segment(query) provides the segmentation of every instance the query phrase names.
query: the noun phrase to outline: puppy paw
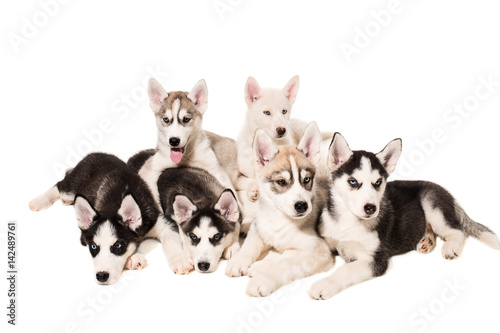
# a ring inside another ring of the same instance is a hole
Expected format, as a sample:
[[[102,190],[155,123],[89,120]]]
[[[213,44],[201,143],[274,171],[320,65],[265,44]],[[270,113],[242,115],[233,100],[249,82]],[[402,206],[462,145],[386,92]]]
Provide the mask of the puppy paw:
[[[30,210],[34,211],[34,212],[46,209],[50,207],[53,203],[52,201],[48,199],[45,195],[40,195],[31,200],[29,204],[29,206]]]
[[[247,190],[247,195],[248,199],[252,202],[254,202],[258,201],[259,197],[259,190],[257,189],[252,189],[248,191]]]
[[[323,280],[316,281],[311,287],[308,292],[308,294],[312,299],[319,300],[326,300],[334,296],[338,293],[336,289],[332,283],[326,279],[321,279]]]
[[[249,268],[247,274],[250,278],[257,275],[264,274],[273,268],[264,260],[263,260],[253,263]]]
[[[182,254],[175,257],[170,260],[169,259],[169,264],[170,268],[174,271],[175,274],[183,275],[186,274],[192,270],[193,270],[194,266],[192,259],[187,255],[186,254]]]
[[[235,256],[238,252],[240,250],[240,246],[239,242],[236,242],[231,245],[225,248],[222,257],[228,260]]]
[[[258,297],[264,297],[268,296],[280,288],[281,286],[278,281],[269,276],[265,274],[259,274],[261,275],[256,275],[252,278],[251,278],[246,290],[246,292],[249,296]]]
[[[442,248],[442,254],[444,258],[448,260],[452,260],[456,259],[461,255],[462,247],[460,243],[453,241],[445,241]]]
[[[252,263],[252,261],[240,255],[236,255],[236,256],[229,260],[226,265],[226,269],[225,272],[227,276],[232,277],[239,277],[247,274],[248,270],[248,269]]]
[[[432,252],[435,248],[436,246],[436,242],[435,238],[426,235],[421,239],[417,245],[416,250],[418,253],[425,254]]]
[[[147,261],[144,255],[139,253],[135,253],[135,254],[129,257],[125,265],[125,268],[131,270],[141,270],[147,267]]]

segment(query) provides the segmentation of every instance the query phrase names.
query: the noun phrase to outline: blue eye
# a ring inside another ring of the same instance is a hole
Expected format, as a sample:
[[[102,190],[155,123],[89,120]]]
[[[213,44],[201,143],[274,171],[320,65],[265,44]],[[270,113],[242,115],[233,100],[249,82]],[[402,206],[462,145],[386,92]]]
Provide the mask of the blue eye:
[[[116,242],[115,247],[119,249],[120,247],[121,249],[122,245],[121,243],[117,243]]]
[[[379,181],[378,179],[374,185],[377,187],[379,187],[381,184],[382,183],[382,179],[379,179]]]
[[[97,245],[96,244],[92,244],[91,247],[91,249],[96,250],[97,249]]]
[[[348,181],[348,183],[352,186],[357,186],[358,184],[357,180],[353,178],[349,178]]]
[[[195,234],[191,233],[190,232],[189,237],[194,241],[196,241],[198,238]]]
[[[215,241],[219,241],[222,237],[223,236],[219,233],[217,234],[215,234],[213,238]]]
[[[168,118],[163,118],[162,120],[166,123],[168,124],[170,121]]]
[[[271,115],[270,111],[266,111],[268,110],[262,112],[266,115]]]
[[[282,113],[285,114],[287,113],[287,110],[282,110]]]
[[[311,178],[309,177],[305,177],[304,180],[305,185],[306,184],[310,182],[311,180]]]

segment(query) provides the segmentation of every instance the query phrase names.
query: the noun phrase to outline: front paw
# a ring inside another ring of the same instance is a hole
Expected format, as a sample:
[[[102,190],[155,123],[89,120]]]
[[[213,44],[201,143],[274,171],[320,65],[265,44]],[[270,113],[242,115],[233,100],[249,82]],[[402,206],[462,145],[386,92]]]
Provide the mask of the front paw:
[[[239,277],[247,274],[248,270],[248,269],[253,262],[245,257],[240,255],[236,255],[236,256],[229,260],[226,265],[226,269],[225,272],[227,276],[232,277]]]
[[[309,296],[313,299],[318,300],[326,300],[334,296],[338,293],[336,289],[332,283],[326,279],[322,279],[322,280],[317,281],[313,284],[308,292]]]
[[[30,201],[29,205],[29,209],[35,212],[49,208],[53,203],[51,200],[44,195],[39,195]]]
[[[240,250],[240,246],[239,242],[236,242],[226,248],[225,249],[223,253],[223,258],[227,259],[228,260],[235,256],[238,252]]]
[[[147,261],[144,255],[139,253],[135,253],[135,254],[129,257],[125,265],[125,269],[134,270],[141,270],[147,267]]]
[[[246,292],[249,296],[258,297],[264,297],[268,296],[280,288],[281,286],[277,280],[266,274],[259,274],[251,278],[247,287]]]
[[[169,260],[169,264],[170,268],[174,271],[175,274],[183,275],[186,274],[191,271],[194,267],[192,259],[187,255],[185,254],[181,254]]]
[[[264,258],[264,260],[258,261],[252,264],[248,270],[247,274],[250,278],[256,275],[264,274],[268,272],[272,269],[271,265],[267,263]]]

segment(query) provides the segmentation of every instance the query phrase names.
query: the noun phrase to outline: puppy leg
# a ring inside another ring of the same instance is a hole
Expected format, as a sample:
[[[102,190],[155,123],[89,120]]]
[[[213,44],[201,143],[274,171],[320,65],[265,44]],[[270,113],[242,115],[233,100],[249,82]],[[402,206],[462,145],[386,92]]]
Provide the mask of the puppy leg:
[[[287,250],[282,255],[277,258],[269,258],[257,263],[250,268],[248,273],[251,278],[246,291],[248,295],[256,297],[262,297],[267,296],[284,286],[298,279],[329,270],[333,267],[334,260],[325,244],[325,248],[322,252],[307,250]]]
[[[227,262],[226,267],[226,274],[230,277],[238,277],[247,274],[248,268],[256,261],[259,256],[267,247],[262,240],[258,234],[256,230],[252,225],[249,230],[247,237],[244,242],[239,252],[232,258]]]
[[[436,245],[436,236],[432,229],[432,228],[431,224],[427,223],[426,227],[426,231],[423,238],[418,242],[416,251],[422,254],[426,254],[431,252],[435,249]]]
[[[239,223],[236,223],[236,227],[233,233],[233,237],[232,244],[225,248],[222,257],[228,260],[235,256],[236,254],[240,249],[239,237],[240,231],[240,227]]]
[[[319,300],[326,300],[336,295],[346,288],[373,278],[374,276],[372,268],[372,262],[365,260],[360,260],[345,264],[339,268],[331,275],[314,283],[311,287],[308,293],[311,298]]]
[[[140,243],[136,253],[129,257],[125,265],[124,269],[135,270],[141,270],[147,267],[148,265],[145,255],[151,251],[157,246],[159,242],[153,239],[147,239]]]
[[[167,259],[169,266],[173,270],[175,274],[186,274],[192,270],[194,266],[192,258],[183,251],[182,241],[178,231],[173,230],[168,224],[159,237],[162,244],[163,251]],[[162,217],[160,217],[158,223],[165,223]]]
[[[58,189],[56,185],[52,187],[44,193],[32,199],[29,205],[30,210],[35,211],[35,212],[49,208],[52,204],[60,198],[60,195]]]

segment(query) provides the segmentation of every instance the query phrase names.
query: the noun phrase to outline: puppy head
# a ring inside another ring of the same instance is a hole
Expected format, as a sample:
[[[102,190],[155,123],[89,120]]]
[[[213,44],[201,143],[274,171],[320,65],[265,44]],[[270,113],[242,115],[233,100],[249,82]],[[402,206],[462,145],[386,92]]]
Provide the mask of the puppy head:
[[[202,117],[208,106],[208,92],[206,84],[204,80],[198,81],[190,92],[173,92],[167,93],[156,80],[151,79],[149,83],[148,91],[150,98],[150,105],[156,117],[156,121],[158,130],[158,139],[160,148],[168,149],[172,163],[180,163],[186,151],[190,138],[195,136],[201,128]]]
[[[394,171],[402,150],[401,139],[396,139],[390,142],[382,151],[377,154],[364,151],[352,151],[349,147],[345,139],[339,133],[335,133],[332,140],[329,150],[327,164],[332,173],[334,192],[341,197],[347,208],[356,216],[360,219],[365,220],[376,218],[380,210],[380,203],[384,195],[388,176]]]
[[[222,192],[222,193],[213,207],[197,207],[188,197],[181,195],[177,195],[174,200],[173,206],[174,216],[171,217],[177,222],[180,227],[180,232],[183,245],[189,252],[193,261],[196,271],[203,273],[209,273],[215,271],[222,256],[224,249],[232,244],[236,225],[240,220],[240,215],[237,202],[232,191],[228,189]]]
[[[82,232],[81,239],[82,245],[87,246],[93,259],[94,267],[94,276],[98,284],[106,285],[115,283],[120,278],[126,262],[129,257],[135,253],[139,239],[136,231],[142,224],[141,212],[137,204],[131,195],[127,195],[123,199],[120,207],[116,213],[105,217],[99,215],[85,198],[78,196],[74,203],[78,226],[79,226]]]
[[[288,130],[288,126],[291,110],[297,95],[299,84],[299,76],[293,76],[283,89],[276,89],[268,88],[262,89],[253,77],[248,77],[245,87],[245,100],[248,106],[247,121],[257,128],[263,129],[271,138],[276,139],[286,137]]]
[[[258,130],[255,136],[253,146],[255,160],[259,177],[260,185],[261,204],[267,205],[271,203],[284,214],[294,219],[299,219],[308,215],[312,210],[314,194],[313,185],[316,168],[319,158],[321,138],[317,125],[313,122],[308,125],[298,146],[282,146],[278,148],[264,130]]]

